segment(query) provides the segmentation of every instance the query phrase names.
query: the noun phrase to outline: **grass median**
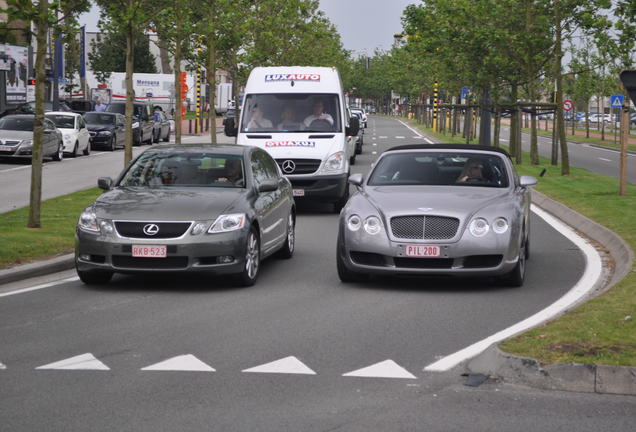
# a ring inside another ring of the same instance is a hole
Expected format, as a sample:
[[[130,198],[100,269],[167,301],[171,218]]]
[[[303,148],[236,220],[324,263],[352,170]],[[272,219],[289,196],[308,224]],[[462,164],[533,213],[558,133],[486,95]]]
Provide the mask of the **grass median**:
[[[636,270],[633,266],[630,274],[606,293],[583,304],[559,318],[501,343],[501,349],[516,355],[531,357],[547,364],[573,362],[577,363],[636,366]],[[626,196],[618,196],[618,179],[593,173],[587,170],[571,167],[569,176],[561,176],[560,167],[551,165],[548,159],[540,157],[540,165],[530,165],[529,153],[524,153],[524,164],[516,166],[520,175],[531,175],[539,178],[537,190],[617,233],[628,243],[632,250],[636,250],[636,224],[633,219],[636,214],[636,186],[629,183]],[[466,143],[462,138],[439,135],[412,122],[410,123],[442,142]],[[539,175],[545,167],[546,173],[541,179]],[[534,255],[542,252],[534,250]]]
[[[72,252],[74,248],[74,232],[79,216],[83,209],[94,201],[103,191],[97,188],[93,188],[44,201],[41,210],[41,228],[35,229],[27,228],[28,214],[28,207],[17,209],[0,215],[0,267],[3,268],[65,253]]]

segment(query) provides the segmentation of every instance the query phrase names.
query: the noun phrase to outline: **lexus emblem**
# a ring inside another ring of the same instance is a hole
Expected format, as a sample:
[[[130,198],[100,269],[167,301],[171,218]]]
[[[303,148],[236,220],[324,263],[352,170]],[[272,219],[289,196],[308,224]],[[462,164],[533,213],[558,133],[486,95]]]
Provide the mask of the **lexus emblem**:
[[[282,164],[282,171],[287,174],[290,174],[294,172],[296,167],[294,162],[291,160],[285,160]]]
[[[158,225],[154,224],[148,224],[143,227],[143,232],[148,236],[152,236],[156,235],[159,231],[159,229]]]

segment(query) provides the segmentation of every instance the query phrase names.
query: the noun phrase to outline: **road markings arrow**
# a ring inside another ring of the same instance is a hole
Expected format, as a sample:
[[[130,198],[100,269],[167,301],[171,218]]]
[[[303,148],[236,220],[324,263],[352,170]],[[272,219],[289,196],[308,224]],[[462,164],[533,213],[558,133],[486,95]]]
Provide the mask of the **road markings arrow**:
[[[70,370],[110,370],[110,368],[100,361],[95,358],[91,353],[84,354],[35,368],[40,370],[47,369]]]
[[[290,356],[285,358],[272,362],[244,370],[241,372],[254,373],[268,373],[291,374],[302,374],[315,375],[317,374],[294,356]]]
[[[379,363],[357,370],[342,375],[344,376],[378,378],[390,378],[413,379],[417,379],[416,377],[393,361],[389,359]]]
[[[185,355],[177,356],[143,368],[140,370],[149,371],[198,371],[215,372],[215,369],[200,360],[190,353]]]

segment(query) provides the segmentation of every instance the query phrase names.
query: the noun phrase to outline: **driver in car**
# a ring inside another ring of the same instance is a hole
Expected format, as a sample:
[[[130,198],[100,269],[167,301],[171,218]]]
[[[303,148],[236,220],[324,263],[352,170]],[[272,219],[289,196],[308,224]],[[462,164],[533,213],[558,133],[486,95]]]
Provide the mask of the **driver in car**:
[[[324,105],[321,101],[317,101],[313,103],[312,114],[304,119],[303,123],[306,128],[309,128],[311,124],[315,121],[320,120],[328,122],[332,127],[334,123],[333,117],[329,114],[324,112]]]

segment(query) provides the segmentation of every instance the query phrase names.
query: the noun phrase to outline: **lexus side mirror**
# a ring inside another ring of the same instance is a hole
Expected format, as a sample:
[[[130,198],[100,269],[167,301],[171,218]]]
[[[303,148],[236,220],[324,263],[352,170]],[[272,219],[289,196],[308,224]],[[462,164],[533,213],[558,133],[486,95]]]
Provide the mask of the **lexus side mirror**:
[[[238,131],[236,126],[235,125],[234,118],[228,117],[225,121],[224,131],[225,135],[229,137],[233,137],[237,136]]]
[[[359,124],[359,120],[358,118],[354,116],[349,119],[349,125],[346,129],[346,135],[349,136],[357,136],[360,129]]]
[[[111,189],[113,182],[112,178],[108,177],[101,177],[99,178],[98,179],[98,187],[103,190],[107,191]]]
[[[269,192],[276,191],[278,188],[278,181],[273,179],[267,179],[260,183],[258,187],[258,191],[261,192]]]

